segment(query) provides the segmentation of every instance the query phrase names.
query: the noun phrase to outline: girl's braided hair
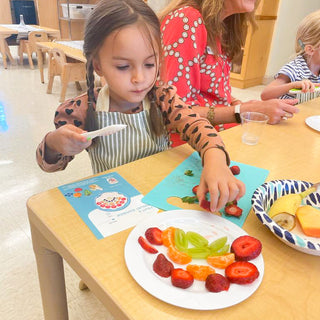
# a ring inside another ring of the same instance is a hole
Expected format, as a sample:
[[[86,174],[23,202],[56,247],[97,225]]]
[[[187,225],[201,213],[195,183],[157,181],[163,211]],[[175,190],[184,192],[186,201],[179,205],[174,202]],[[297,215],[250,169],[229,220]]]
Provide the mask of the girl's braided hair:
[[[153,49],[154,53],[161,53],[161,47],[160,26],[158,18],[152,9],[142,0],[100,0],[95,8],[91,13],[86,23],[84,39],[84,53],[87,60],[87,66],[88,108],[85,129],[89,131],[97,129],[95,113],[93,106],[95,102],[94,89],[94,78],[93,58],[98,59],[98,53],[104,42],[105,38],[109,36],[112,32],[133,24],[139,24],[142,28]],[[150,109],[151,124],[155,133],[159,135],[163,133],[163,124],[161,114],[156,104],[155,95],[155,88],[153,87],[148,94],[149,99],[151,104]]]

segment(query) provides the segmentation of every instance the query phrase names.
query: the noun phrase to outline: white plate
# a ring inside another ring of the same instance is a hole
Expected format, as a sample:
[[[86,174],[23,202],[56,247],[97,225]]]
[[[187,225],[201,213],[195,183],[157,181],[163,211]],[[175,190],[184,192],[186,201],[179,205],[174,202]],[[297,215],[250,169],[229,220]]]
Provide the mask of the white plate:
[[[261,253],[256,259],[249,261],[257,266],[260,274],[258,278],[253,283],[245,285],[230,284],[229,290],[217,293],[208,292],[205,286],[205,282],[195,280],[192,286],[187,289],[182,289],[172,286],[170,278],[163,278],[157,275],[153,270],[152,265],[158,254],[151,254],[142,249],[138,242],[139,236],[144,236],[145,231],[150,227],[157,227],[163,230],[170,226],[178,227],[186,231],[195,231],[208,238],[209,242],[221,237],[227,235],[229,245],[236,238],[247,233],[242,229],[233,223],[223,218],[206,212],[193,210],[174,210],[164,212],[154,215],[150,218],[139,223],[131,232],[127,239],[125,247],[125,259],[128,270],[139,285],[152,295],[163,301],[173,305],[185,308],[199,310],[211,310],[225,308],[241,302],[253,294],[259,286],[262,280],[264,272],[264,263]],[[166,247],[162,246],[156,246],[159,252],[166,254]],[[207,264],[205,260],[197,260],[191,262],[195,264]],[[224,270],[215,268],[216,272],[224,274]],[[175,267],[185,268],[185,266],[175,264]]]
[[[311,116],[305,119],[306,124],[310,127],[315,130],[320,131],[320,115],[316,115],[318,116]]]

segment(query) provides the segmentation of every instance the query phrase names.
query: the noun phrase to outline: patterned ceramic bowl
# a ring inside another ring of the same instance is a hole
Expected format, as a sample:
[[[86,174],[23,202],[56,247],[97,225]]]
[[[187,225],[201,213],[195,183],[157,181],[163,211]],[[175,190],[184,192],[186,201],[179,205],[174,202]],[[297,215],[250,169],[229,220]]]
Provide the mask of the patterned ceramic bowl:
[[[261,222],[269,228],[275,236],[276,236],[283,242],[297,250],[314,255],[320,255],[320,238],[305,236],[297,222],[295,229],[288,231],[277,224],[268,216],[267,212],[275,200],[281,196],[291,193],[299,193],[304,191],[312,185],[312,183],[294,180],[275,180],[263,184],[255,190],[252,199],[252,204],[254,212]],[[306,197],[301,203],[311,205],[320,209],[320,194],[315,192]]]

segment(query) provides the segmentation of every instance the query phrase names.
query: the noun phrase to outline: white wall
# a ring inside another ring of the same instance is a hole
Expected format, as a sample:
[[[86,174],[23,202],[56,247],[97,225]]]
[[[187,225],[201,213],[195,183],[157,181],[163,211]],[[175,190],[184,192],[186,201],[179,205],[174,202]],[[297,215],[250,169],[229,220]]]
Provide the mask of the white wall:
[[[273,79],[273,77],[283,65],[287,63],[292,58],[295,53],[295,39],[297,27],[301,20],[307,15],[312,12],[320,9],[320,0],[280,0],[277,20],[275,26],[268,63],[265,76],[265,83],[267,83]]]

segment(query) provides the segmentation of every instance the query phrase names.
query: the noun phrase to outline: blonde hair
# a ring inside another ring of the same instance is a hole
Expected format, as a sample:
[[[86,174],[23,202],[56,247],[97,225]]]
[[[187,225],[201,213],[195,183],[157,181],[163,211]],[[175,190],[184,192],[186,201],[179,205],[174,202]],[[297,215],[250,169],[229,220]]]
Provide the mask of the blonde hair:
[[[85,129],[89,131],[97,129],[97,125],[93,103],[96,103],[94,93],[94,76],[93,59],[97,57],[99,51],[105,40],[110,34],[127,26],[137,24],[141,27],[152,47],[155,53],[157,48],[161,60],[161,44],[160,23],[154,11],[142,0],[100,0],[93,11],[90,14],[85,26],[84,43],[83,49],[87,62],[87,67],[88,105]],[[152,129],[157,135],[161,135],[164,129],[162,116],[156,104],[155,91],[155,86],[148,92],[148,97],[150,101],[150,116]],[[154,76],[156,81],[157,75]]]
[[[207,42],[215,54],[218,52],[216,43],[216,39],[220,39],[223,52],[227,54],[231,59],[236,57],[241,54],[241,49],[244,45],[246,37],[248,22],[255,30],[256,26],[254,15],[255,12],[234,14],[222,20],[221,17],[225,0],[173,0],[157,15],[162,22],[169,13],[181,7],[190,6],[198,10],[201,14],[207,30],[208,38]],[[255,7],[257,7],[260,0],[258,0]]]
[[[304,18],[300,23],[297,30],[295,47],[296,55],[305,55],[305,45],[311,45],[316,48],[320,47],[320,10],[316,11],[311,13]]]

